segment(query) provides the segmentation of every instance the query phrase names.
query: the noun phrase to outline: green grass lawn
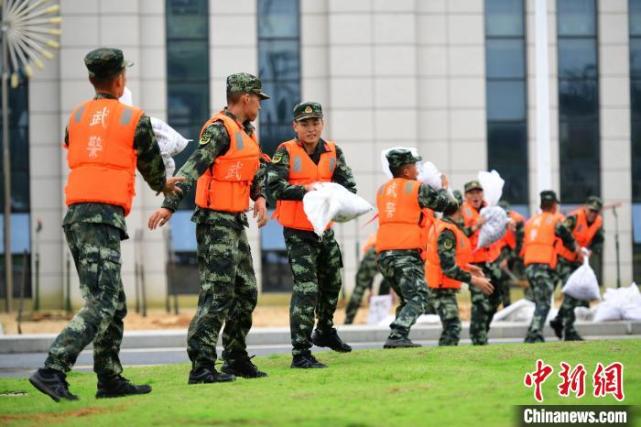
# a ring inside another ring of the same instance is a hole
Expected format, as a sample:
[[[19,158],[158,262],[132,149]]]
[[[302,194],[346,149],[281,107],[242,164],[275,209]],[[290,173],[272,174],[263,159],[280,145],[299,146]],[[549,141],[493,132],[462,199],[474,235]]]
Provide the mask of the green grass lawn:
[[[0,426],[12,425],[173,426],[191,425],[228,426],[406,426],[436,425],[441,426],[509,426],[515,423],[515,405],[535,403],[532,390],[522,385],[525,373],[534,370],[536,358],[540,358],[554,367],[554,373],[543,386],[545,404],[617,404],[612,396],[600,399],[592,397],[592,376],[596,362],[607,364],[616,361],[624,363],[625,405],[641,405],[641,340],[629,340],[570,343],[490,345],[485,347],[425,348],[402,350],[376,350],[356,351],[350,354],[320,353],[318,358],[329,365],[329,369],[304,371],[289,369],[290,357],[285,355],[255,358],[256,363],[270,374],[268,378],[253,380],[238,379],[235,383],[187,386],[186,381],[189,367],[185,364],[157,367],[126,369],[125,374],[132,380],[151,383],[154,389],[149,395],[107,400],[95,400],[95,375],[88,373],[70,374],[71,391],[80,396],[81,401],[57,403],[32,389],[26,379],[0,379]],[[581,399],[558,397],[557,390],[561,360],[572,364],[583,363],[587,368],[586,395]],[[6,396],[10,392],[27,392],[22,396]],[[636,425],[641,425],[641,418],[637,415]]]

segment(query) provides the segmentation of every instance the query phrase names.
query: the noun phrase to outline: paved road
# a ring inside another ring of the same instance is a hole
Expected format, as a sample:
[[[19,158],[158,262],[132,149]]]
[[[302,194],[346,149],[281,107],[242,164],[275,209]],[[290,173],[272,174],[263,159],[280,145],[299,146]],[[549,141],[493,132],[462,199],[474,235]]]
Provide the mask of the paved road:
[[[120,354],[121,361],[124,367],[167,364],[185,363],[189,361],[184,347],[171,348],[123,349]],[[46,357],[46,353],[26,353],[22,354],[0,354],[0,377],[26,377],[35,369],[41,366]],[[248,346],[248,353],[261,356],[265,355],[289,353],[291,349],[291,345],[270,345],[266,346]],[[92,350],[81,352],[74,369],[84,371],[91,371],[93,362]],[[381,342],[363,342],[353,344],[354,349],[373,349],[383,347]],[[626,336],[587,337],[591,339],[638,339],[639,336],[624,335]],[[495,339],[491,342],[498,344],[521,343],[523,339]],[[425,346],[436,346],[438,341],[416,341]],[[470,345],[470,340],[462,340],[461,345]],[[326,349],[316,348],[312,351],[325,351]],[[218,348],[218,354],[221,354],[222,349]]]

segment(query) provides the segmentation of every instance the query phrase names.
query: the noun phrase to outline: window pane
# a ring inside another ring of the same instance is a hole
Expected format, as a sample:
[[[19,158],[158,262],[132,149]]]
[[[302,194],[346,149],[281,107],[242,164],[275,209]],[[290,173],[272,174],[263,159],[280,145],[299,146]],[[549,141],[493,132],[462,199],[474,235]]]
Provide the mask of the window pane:
[[[487,120],[525,120],[525,86],[523,81],[487,81]]]
[[[299,7],[298,0],[258,0],[258,38],[299,38]]]
[[[292,112],[294,105],[300,101],[300,86],[298,81],[282,82],[268,83],[264,84],[265,90],[272,98],[263,104],[259,115],[260,121],[260,130],[259,134],[261,145],[264,151],[271,155],[280,143],[293,137],[293,132],[291,125],[293,118]]]
[[[586,118],[591,117],[596,119],[598,112],[598,92],[596,80],[559,80],[559,98],[560,108],[559,113],[561,119],[572,118]]]
[[[641,120],[633,120],[631,128],[631,146],[632,156],[631,160],[632,170],[632,196],[634,201],[641,202]]]
[[[630,35],[641,36],[641,0],[629,0],[629,15]]]
[[[487,78],[524,78],[525,74],[525,67],[524,44],[523,39],[488,39],[486,45],[486,55]]]
[[[275,40],[273,41],[259,41],[259,62],[260,66],[259,75],[263,81],[275,80],[300,79],[300,68],[299,45],[298,40],[292,41]]]
[[[596,33],[596,25],[595,21],[596,11],[595,0],[557,0],[557,17],[558,21],[557,26],[559,36],[594,36]]]
[[[638,121],[641,120],[641,79],[634,79],[636,80],[631,80],[630,84],[631,96],[631,110],[632,120]]]
[[[168,86],[168,120],[170,125],[176,127],[183,127],[191,124],[195,122],[202,123],[208,118],[209,104],[209,93],[202,90],[208,89],[208,85],[187,83],[173,83]]]
[[[595,39],[558,39],[558,56],[559,68],[558,70],[560,78],[574,79],[597,78],[597,72],[596,43]]]
[[[560,163],[561,199],[563,203],[582,203],[588,195],[600,195],[600,161],[598,127],[598,122],[592,121],[561,121],[559,126],[560,150]]]
[[[528,183],[527,170],[528,172],[526,122],[514,123],[504,123],[488,122],[488,168],[497,170],[505,181],[502,198],[513,203],[528,203]]]
[[[641,78],[641,37],[630,38],[630,76],[633,78]]]
[[[209,35],[208,32],[208,21],[209,17],[208,4],[208,0],[166,0],[167,39],[173,39],[180,38],[187,39],[192,38],[207,39]]]
[[[209,78],[209,65],[208,44],[207,40],[198,41],[190,40],[185,41],[172,41],[167,44],[167,52],[168,80],[173,81],[207,81]]]
[[[521,36],[524,34],[523,21],[523,0],[486,0],[485,5],[485,15],[486,35],[491,36]]]

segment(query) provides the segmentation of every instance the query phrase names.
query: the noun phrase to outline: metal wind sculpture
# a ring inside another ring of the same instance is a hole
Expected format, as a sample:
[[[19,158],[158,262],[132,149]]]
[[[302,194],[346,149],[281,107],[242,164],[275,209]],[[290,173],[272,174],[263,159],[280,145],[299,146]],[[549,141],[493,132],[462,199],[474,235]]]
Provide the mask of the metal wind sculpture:
[[[0,0],[1,25],[0,30],[0,35],[2,42],[2,74],[1,78],[2,100],[2,130],[4,197],[4,225],[5,307],[6,311],[11,311],[12,307],[13,287],[13,273],[11,251],[11,180],[9,136],[9,79],[14,89],[19,85],[21,78],[30,78],[33,72],[33,67],[44,68],[43,59],[52,59],[54,55],[50,49],[55,49],[59,47],[58,39],[61,33],[60,25],[63,19],[59,16],[59,4],[49,4],[50,0]]]

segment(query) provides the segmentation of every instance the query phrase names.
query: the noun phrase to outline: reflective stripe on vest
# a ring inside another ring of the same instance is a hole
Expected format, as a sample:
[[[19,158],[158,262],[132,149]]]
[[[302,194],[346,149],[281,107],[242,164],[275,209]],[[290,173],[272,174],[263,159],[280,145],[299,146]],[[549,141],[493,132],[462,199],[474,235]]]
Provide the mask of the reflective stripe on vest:
[[[423,228],[427,220],[418,202],[418,194],[420,185],[419,181],[400,178],[394,178],[379,188],[377,195],[377,202],[379,225],[377,236],[376,248],[377,252],[388,250],[399,250],[414,249],[424,251],[426,245]]]
[[[201,131],[201,136],[209,126],[218,121],[222,122],[229,136],[230,144],[229,148],[225,154],[216,158],[213,165],[198,179],[196,189],[196,205],[202,208],[228,212],[242,212],[247,210],[249,206],[251,184],[260,165],[260,148],[253,135],[249,136],[236,121],[221,111],[206,122]]]
[[[482,263],[495,261],[500,255],[501,248],[502,244],[501,239],[487,247],[476,250],[480,233],[480,229],[477,229],[469,238],[473,250],[472,263]],[[463,209],[464,223],[465,227],[470,227],[477,224],[481,214],[467,202],[463,202]]]
[[[430,288],[444,288],[459,289],[461,286],[461,282],[450,278],[443,273],[438,252],[438,239],[444,230],[449,230],[455,234],[456,238],[456,264],[462,269],[467,271],[467,266],[470,262],[472,258],[472,249],[470,241],[460,228],[454,224],[437,219],[430,232],[428,245],[427,258],[425,273],[426,280]]]
[[[284,147],[287,150],[289,158],[289,171],[288,182],[293,185],[305,185],[317,182],[331,182],[336,166],[336,147],[334,142],[328,141],[325,142],[327,151],[321,154],[318,164],[315,164],[302,146],[295,140],[289,140],[281,144],[278,148]],[[309,221],[304,211],[302,200],[278,200],[274,217],[279,223],[285,227],[303,230],[313,231],[313,226]]]
[[[557,260],[557,247],[556,226],[563,219],[562,215],[556,213],[542,212],[529,219],[525,225],[524,238],[524,262],[526,266],[532,264],[545,264],[549,266],[553,269],[556,268]]]
[[[144,112],[140,109],[124,105],[115,99],[98,99],[85,102],[71,113],[68,124],[68,145],[67,160],[70,171],[65,189],[66,201],[67,206],[80,203],[103,203],[122,207],[126,215],[130,212],[135,189],[135,174],[137,155],[133,146],[136,127]]]
[[[588,225],[587,220],[587,216],[584,209],[582,208],[572,212],[569,216],[576,216],[576,223],[573,231],[573,235],[578,245],[582,247],[589,247],[594,237],[602,226],[603,219],[599,214],[593,223]],[[577,256],[575,252],[568,249],[561,243],[558,247],[558,251],[559,255],[568,260],[574,263],[577,259]]]

